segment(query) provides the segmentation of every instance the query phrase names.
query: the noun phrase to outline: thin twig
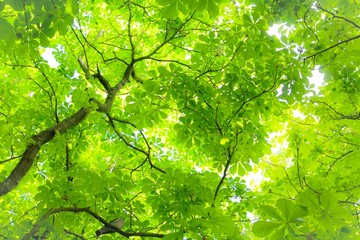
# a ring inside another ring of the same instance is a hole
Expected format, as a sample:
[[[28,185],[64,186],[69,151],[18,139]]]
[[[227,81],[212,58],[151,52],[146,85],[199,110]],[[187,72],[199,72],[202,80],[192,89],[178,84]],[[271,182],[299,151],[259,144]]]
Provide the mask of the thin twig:
[[[336,15],[329,11],[323,8],[318,4],[317,3],[316,7],[329,14],[332,15],[333,18],[336,18],[341,19],[353,25],[354,27],[359,28],[360,28],[360,26],[353,21],[344,17]]]
[[[307,59],[315,57],[320,54],[326,52],[331,49],[343,44],[347,43],[353,40],[360,38],[360,35],[356,35],[358,36],[355,36],[339,42],[324,49],[308,56],[301,59],[304,61],[308,60]]]
[[[326,173],[325,172],[325,177],[327,177],[329,173],[332,169],[335,164],[344,157],[353,152],[353,150],[351,150],[347,152],[336,158],[329,167]]]
[[[303,180],[305,184],[309,189],[318,194],[321,195],[321,193],[312,188],[307,182],[305,176],[303,176]]]
[[[166,172],[160,168],[154,165],[151,160],[151,155],[150,151],[151,149],[146,139],[146,137],[144,140],[147,146],[148,150],[146,151],[137,147],[134,145],[128,142],[123,135],[119,133],[114,123],[114,119],[108,114],[107,117],[108,115],[109,122],[114,131],[121,140],[129,147],[145,155],[146,157],[146,159],[149,163],[151,167],[159,171],[164,174]],[[143,137],[145,137],[143,134],[140,130],[140,132]],[[143,165],[142,163],[141,166]],[[125,122],[124,120],[123,122]]]
[[[300,168],[299,159],[300,143],[297,136],[296,137],[295,141],[296,143],[296,162],[297,172],[299,184],[301,188],[303,188],[300,174]]]
[[[86,238],[81,235],[74,233],[67,229],[64,229],[64,231],[65,233],[73,236],[77,238],[76,239],[78,238],[82,240],[86,240]]]
[[[268,89],[264,90],[258,94],[255,95],[251,97],[242,103],[238,109],[237,109],[235,113],[231,119],[229,117],[227,120],[228,124],[230,124],[232,120],[243,108],[245,106],[250,102],[255,99],[259,97],[268,92],[269,92],[275,88],[277,82],[278,68],[277,66],[276,69],[274,79],[274,83]]]
[[[308,25],[306,21],[306,16],[309,11],[310,10],[312,6],[309,6],[307,10],[305,12],[303,17],[303,21],[307,29],[308,28],[310,30],[317,39],[318,43],[320,40],[316,34]]]

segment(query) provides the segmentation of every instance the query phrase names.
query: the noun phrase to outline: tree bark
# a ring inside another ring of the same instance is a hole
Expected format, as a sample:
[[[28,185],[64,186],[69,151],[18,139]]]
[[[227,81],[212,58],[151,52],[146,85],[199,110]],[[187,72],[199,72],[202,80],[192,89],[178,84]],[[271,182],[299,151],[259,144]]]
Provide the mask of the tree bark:
[[[91,107],[83,107],[77,112],[68,118],[50,128],[46,129],[38,134],[33,136],[32,138],[35,142],[29,144],[25,150],[20,161],[19,162],[8,177],[0,183],[0,196],[4,195],[12,190],[20,183],[21,179],[25,176],[32,166],[35,159],[40,150],[41,146],[53,139],[56,133],[62,134],[79,124],[82,120],[86,118],[91,111]]]

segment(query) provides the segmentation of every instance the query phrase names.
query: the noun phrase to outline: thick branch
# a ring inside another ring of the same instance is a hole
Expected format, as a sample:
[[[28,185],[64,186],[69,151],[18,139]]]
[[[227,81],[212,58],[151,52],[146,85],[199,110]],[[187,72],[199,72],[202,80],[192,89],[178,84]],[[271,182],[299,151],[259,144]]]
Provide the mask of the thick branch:
[[[134,66],[134,61],[127,66],[127,67],[121,80],[117,83],[115,87],[111,88],[110,88],[110,84],[108,87],[111,89],[108,90],[107,95],[105,102],[106,103],[102,103],[98,100],[94,98],[92,98],[89,100],[96,103],[98,107],[97,111],[102,113],[109,114],[110,111],[115,100],[117,94],[123,86],[129,82]]]
[[[33,141],[32,143],[29,143],[23,154],[21,159],[11,173],[5,180],[0,183],[0,196],[6,194],[12,190],[18,185],[21,180],[27,173],[31,167],[33,163],[35,158],[40,150],[41,146],[53,139],[56,133],[63,133],[77,125],[91,112],[91,108],[81,108],[80,110],[68,118],[59,123],[52,127],[47,129],[32,137]]]
[[[132,78],[137,82],[142,84],[143,82],[143,81],[140,77],[139,78],[136,74],[134,69],[131,74]]]
[[[98,79],[102,86],[105,88],[106,92],[110,92],[112,89],[112,88],[107,79],[101,74],[98,65],[97,67],[97,73],[93,75],[93,77]]]
[[[159,238],[163,238],[164,234],[153,233],[139,232],[136,233],[132,232],[125,232],[115,227],[108,222],[88,207],[84,208],[68,207],[62,207],[64,208],[51,209],[41,217],[33,227],[30,232],[25,235],[22,239],[27,240],[31,239],[33,235],[37,232],[42,222],[47,220],[50,216],[57,213],[66,212],[72,212],[76,213],[83,212],[87,213],[99,221],[106,226],[108,226],[118,233],[128,238],[132,236],[152,237]]]
[[[15,188],[30,169],[33,163],[35,158],[39,152],[42,145],[48,142],[53,139],[56,133],[63,133],[77,125],[90,113],[91,109],[90,107],[85,107],[87,108],[82,108],[75,114],[52,127],[47,129],[32,137],[34,142],[29,144],[24,152],[20,161],[11,173],[5,180],[0,183],[0,196],[5,194],[9,192]],[[122,79],[116,86],[116,87],[110,90],[106,99],[105,104],[99,104],[99,111],[107,113],[111,110],[112,105],[118,92],[129,80],[131,73],[133,69],[133,62],[127,68]]]

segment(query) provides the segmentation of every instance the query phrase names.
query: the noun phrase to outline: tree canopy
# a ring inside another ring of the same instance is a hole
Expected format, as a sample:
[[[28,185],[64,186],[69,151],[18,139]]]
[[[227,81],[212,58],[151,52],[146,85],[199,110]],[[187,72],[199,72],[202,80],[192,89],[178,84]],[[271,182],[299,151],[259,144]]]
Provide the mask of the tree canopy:
[[[51,0],[2,0],[0,4],[0,52],[1,56],[0,113],[1,143],[0,154],[0,239],[96,239],[95,230],[112,228],[115,233],[100,235],[101,239],[338,239],[359,239],[360,167],[359,155],[360,139],[360,82],[359,73],[360,3],[356,0],[238,0]],[[323,77],[316,80],[322,84],[318,90],[310,80],[317,72]],[[115,218],[124,218],[121,229],[109,223]]]

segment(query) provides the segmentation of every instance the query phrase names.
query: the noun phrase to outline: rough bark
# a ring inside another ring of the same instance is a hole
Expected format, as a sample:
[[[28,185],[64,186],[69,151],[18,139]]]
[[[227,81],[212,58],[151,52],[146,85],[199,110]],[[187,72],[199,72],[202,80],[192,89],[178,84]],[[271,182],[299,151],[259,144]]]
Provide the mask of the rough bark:
[[[1,196],[9,192],[15,188],[30,169],[36,157],[40,150],[41,146],[53,139],[56,133],[63,134],[68,130],[79,124],[83,119],[85,119],[92,109],[91,107],[83,107],[77,112],[68,118],[50,128],[46,129],[32,137],[35,142],[28,144],[23,154],[21,159],[8,177],[0,183],[0,196]],[[99,107],[97,111],[105,113],[109,113],[111,109],[117,94],[120,90],[126,84],[130,81],[130,77],[134,66],[135,60],[133,60],[127,67],[121,80],[117,83],[115,87],[107,86],[109,89],[105,103],[101,103],[95,99],[95,101]],[[105,81],[104,79],[101,81]]]
[[[25,150],[20,161],[19,162],[8,177],[0,183],[0,196],[5,194],[9,192],[15,188],[19,184],[21,180],[27,173],[30,169],[36,157],[40,150],[41,146],[53,139],[56,133],[63,133],[77,125],[91,112],[91,108],[82,108],[77,112],[68,118],[50,128],[46,129],[43,131],[33,136],[32,138],[35,142],[28,144]]]

